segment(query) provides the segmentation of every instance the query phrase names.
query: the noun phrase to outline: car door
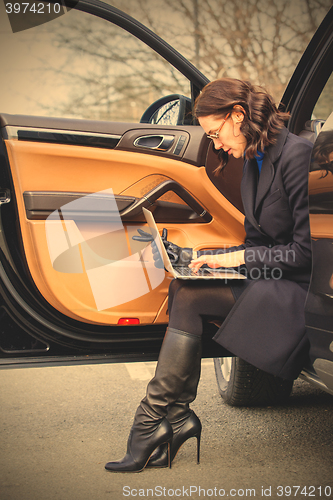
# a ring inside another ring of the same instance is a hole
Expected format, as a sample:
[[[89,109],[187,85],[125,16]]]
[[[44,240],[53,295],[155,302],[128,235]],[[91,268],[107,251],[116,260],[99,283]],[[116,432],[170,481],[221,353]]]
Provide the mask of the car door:
[[[147,230],[141,207],[148,207],[153,213],[160,229],[167,228],[169,239],[180,245],[201,249],[203,240],[207,249],[238,244],[244,239],[243,219],[237,181],[223,195],[212,180],[216,157],[204,133],[191,117],[191,110],[195,97],[208,80],[171,47],[133,19],[113,7],[94,0],[87,2],[83,0],[78,3],[70,14],[89,21],[90,16],[108,22],[113,29],[125,31],[131,48],[144,42],[159,60],[154,62],[156,71],[167,65],[167,77],[171,82],[160,96],[145,87],[142,102],[146,107],[139,122],[110,120],[93,120],[1,113],[1,223],[0,258],[1,315],[0,352],[3,364],[15,363],[14,359],[32,355],[39,361],[43,356],[116,355],[155,357],[168,320],[167,295],[170,275],[154,266],[149,242],[133,239],[140,229]],[[115,98],[114,104],[120,116],[125,112]],[[144,82],[152,77],[147,68],[147,76],[139,81]],[[125,99],[122,106],[130,109],[131,105]],[[239,163],[230,167],[241,171]],[[112,31],[116,45],[118,40]]]
[[[333,394],[333,222],[332,218],[333,208],[333,111],[323,125],[314,145],[313,156],[309,180],[309,193],[313,264],[312,279],[306,305],[306,318],[308,335],[311,343],[310,355],[315,373],[318,377],[322,387]]]
[[[314,144],[309,176],[309,198],[310,224],[312,243],[312,273],[310,286],[305,308],[306,327],[310,343],[311,366],[303,368],[302,376],[321,388],[333,394],[333,305],[332,298],[333,282],[332,278],[333,266],[333,235],[332,231],[333,175],[332,163],[333,157],[333,76],[332,72],[333,44],[333,9],[331,9],[315,35],[303,57],[290,83],[285,95],[285,102],[289,104],[292,114],[290,129],[310,139]]]

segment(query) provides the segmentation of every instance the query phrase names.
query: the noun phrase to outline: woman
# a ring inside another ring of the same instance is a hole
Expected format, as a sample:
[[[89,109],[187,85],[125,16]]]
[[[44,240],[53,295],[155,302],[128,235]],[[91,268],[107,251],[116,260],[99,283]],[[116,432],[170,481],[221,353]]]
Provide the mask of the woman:
[[[163,242],[174,263],[186,263],[196,271],[204,264],[210,267],[242,267],[249,279],[231,281],[230,285],[217,281],[189,281],[173,280],[169,292],[169,324],[161,349],[154,378],[148,384],[146,396],[138,407],[128,441],[127,454],[122,460],[106,464],[106,469],[112,471],[139,471],[146,467],[170,466],[180,446],[190,437],[197,437],[198,462],[201,424],[189,405],[195,398],[200,375],[200,365],[202,322],[205,317],[218,317],[224,320],[214,339],[236,355],[261,369],[280,377],[294,379],[308,360],[308,343],[306,338],[303,312],[311,265],[311,250],[308,211],[308,170],[312,147],[311,143],[288,132],[284,125],[288,115],[277,110],[271,97],[262,89],[243,81],[225,78],[210,83],[204,88],[195,105],[195,114],[204,130],[220,154],[222,171],[231,153],[235,158],[245,157],[244,170],[241,189],[245,215],[246,240],[242,246],[216,251],[214,255],[182,248],[168,241]]]

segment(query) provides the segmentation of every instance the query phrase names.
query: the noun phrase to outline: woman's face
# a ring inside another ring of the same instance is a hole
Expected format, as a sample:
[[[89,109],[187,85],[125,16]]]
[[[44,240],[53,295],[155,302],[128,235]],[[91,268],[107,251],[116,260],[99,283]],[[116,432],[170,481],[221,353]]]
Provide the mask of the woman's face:
[[[197,119],[207,135],[215,135],[218,131],[218,138],[212,138],[216,150],[222,149],[230,155],[232,154],[235,158],[239,158],[243,156],[247,142],[245,137],[239,129],[244,118],[244,114],[233,111],[225,120],[214,115],[202,116]]]

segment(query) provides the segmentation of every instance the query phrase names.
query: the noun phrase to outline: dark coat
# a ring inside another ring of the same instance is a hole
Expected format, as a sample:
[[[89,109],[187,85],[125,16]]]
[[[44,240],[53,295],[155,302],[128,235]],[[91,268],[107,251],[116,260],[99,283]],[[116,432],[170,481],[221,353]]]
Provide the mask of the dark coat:
[[[305,331],[304,307],[311,270],[311,247],[308,202],[308,173],[311,155],[312,144],[306,140],[294,135],[283,129],[279,135],[276,144],[267,148],[264,158],[258,184],[258,170],[256,160],[245,161],[241,189],[244,208],[246,237],[244,244],[231,250],[245,249],[245,271],[250,279],[236,282],[232,286],[237,302],[216,334],[214,340],[242,359],[265,371],[286,379],[295,379],[303,367],[307,364],[309,347]]]

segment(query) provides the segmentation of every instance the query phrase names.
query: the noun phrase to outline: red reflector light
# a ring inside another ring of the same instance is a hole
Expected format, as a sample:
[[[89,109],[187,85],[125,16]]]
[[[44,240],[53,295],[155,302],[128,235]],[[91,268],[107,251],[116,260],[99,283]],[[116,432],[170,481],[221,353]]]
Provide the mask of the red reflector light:
[[[137,318],[120,318],[118,321],[118,325],[136,325],[140,324],[140,320]]]

